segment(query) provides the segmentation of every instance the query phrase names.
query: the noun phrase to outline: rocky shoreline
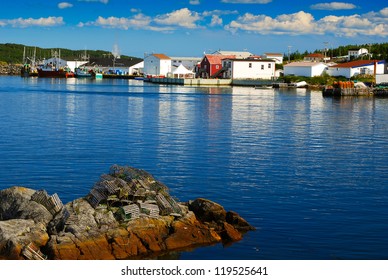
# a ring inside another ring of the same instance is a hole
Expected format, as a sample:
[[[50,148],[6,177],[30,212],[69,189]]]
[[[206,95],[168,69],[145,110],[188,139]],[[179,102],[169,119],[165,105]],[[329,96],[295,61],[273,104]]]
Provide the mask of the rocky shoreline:
[[[52,259],[56,260],[99,259],[147,259],[200,246],[204,246],[221,242],[225,244],[241,240],[245,232],[255,229],[234,211],[226,211],[221,205],[206,199],[200,198],[184,203],[178,202],[168,194],[168,188],[145,171],[130,167],[115,166],[111,167],[109,174],[102,175],[86,197],[80,198],[63,205],[56,194],[49,196],[45,190],[34,190],[17,186],[0,191],[0,259]]]
[[[0,64],[0,75],[20,75],[20,73],[22,65],[15,64],[17,65],[11,64]]]

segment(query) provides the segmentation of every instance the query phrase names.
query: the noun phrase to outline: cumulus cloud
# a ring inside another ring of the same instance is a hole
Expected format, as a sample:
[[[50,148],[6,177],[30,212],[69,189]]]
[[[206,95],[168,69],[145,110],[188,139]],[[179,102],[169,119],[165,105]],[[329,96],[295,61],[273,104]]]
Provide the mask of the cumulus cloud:
[[[316,10],[348,10],[355,9],[356,7],[354,4],[342,2],[331,2],[329,3],[321,3],[315,4],[310,6],[311,9]]]
[[[388,17],[388,7],[385,8],[380,11],[380,14],[385,17]]]
[[[79,27],[90,26],[98,26],[106,28],[133,29],[138,29],[160,31],[172,31],[181,28],[193,29],[198,28],[197,22],[203,19],[199,13],[193,12],[186,8],[185,8],[165,14],[158,15],[153,18],[149,16],[139,13],[130,17],[107,17],[107,18],[100,16],[94,21],[83,23],[82,22],[78,24]]]
[[[182,9],[174,11],[170,13],[164,15],[160,15],[158,16],[154,19],[155,23],[162,25],[177,26],[185,27],[186,28],[193,29],[198,27],[196,23],[201,19],[200,15],[196,12],[193,12],[186,8],[182,8]]]
[[[388,35],[388,20],[380,19],[370,14],[361,15],[339,16],[330,15],[318,20],[313,17],[312,14],[301,11],[300,12],[291,14],[284,14],[274,18],[264,15],[255,15],[248,13],[239,17],[224,27],[234,33],[240,31],[252,32],[262,34],[284,34],[293,35],[316,34],[333,34],[337,36],[353,37],[359,35],[372,35],[384,37]],[[383,9],[378,14],[382,15],[387,11]]]
[[[16,28],[37,27],[50,27],[59,26],[64,24],[63,17],[49,17],[45,18],[41,17],[36,19],[32,18],[21,18],[6,20],[1,20],[0,22],[0,26],[8,26],[8,25]]]
[[[293,14],[284,14],[274,18],[264,15],[254,15],[250,13],[246,13],[245,15],[239,17],[224,28],[232,31],[242,30],[255,32],[263,34],[294,34],[311,33],[316,28],[316,24],[312,15],[305,12],[301,11]]]
[[[271,0],[221,0],[221,2],[225,3],[242,4],[267,4],[273,1]]]
[[[114,28],[127,30],[130,29],[138,29],[158,31],[170,31],[174,29],[167,27],[159,27],[151,25],[152,21],[151,17],[147,16],[143,14],[138,14],[130,18],[120,17],[107,17],[107,18],[100,16],[94,21],[83,23],[82,22],[78,24],[79,27],[92,26],[96,26],[106,28]]]
[[[62,2],[58,4],[58,8],[60,9],[64,9],[73,7],[73,4],[66,2]]]

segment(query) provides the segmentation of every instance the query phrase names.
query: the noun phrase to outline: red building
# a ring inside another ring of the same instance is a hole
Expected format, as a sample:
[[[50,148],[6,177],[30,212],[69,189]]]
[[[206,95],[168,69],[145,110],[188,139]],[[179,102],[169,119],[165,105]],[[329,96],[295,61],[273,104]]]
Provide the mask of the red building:
[[[208,54],[203,57],[203,58],[200,64],[200,67],[198,72],[198,76],[201,78],[222,78],[223,71],[222,64],[222,60],[225,59],[233,59],[237,57],[234,55],[214,55]]]

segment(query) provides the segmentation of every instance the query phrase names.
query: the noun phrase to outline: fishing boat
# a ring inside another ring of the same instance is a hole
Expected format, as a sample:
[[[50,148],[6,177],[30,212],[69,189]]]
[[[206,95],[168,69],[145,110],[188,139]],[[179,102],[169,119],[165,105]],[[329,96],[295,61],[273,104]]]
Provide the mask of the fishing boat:
[[[23,58],[23,65],[20,70],[20,73],[21,77],[29,77],[38,76],[36,65],[36,46],[35,48],[32,57],[27,56],[26,53],[26,47],[24,47]]]
[[[53,52],[53,57],[49,59],[45,60],[44,64],[39,66],[37,69],[38,75],[38,77],[59,78],[66,78],[75,77],[75,75],[68,66],[66,61],[60,58],[60,49],[59,52]]]
[[[93,70],[89,70],[86,68],[82,68],[79,67],[75,68],[75,77],[80,78],[92,78],[93,76]]]
[[[57,78],[66,78],[75,77],[74,71],[73,73],[70,69],[71,68],[66,67],[60,68],[59,69],[51,65],[46,65],[42,66],[37,69],[38,75],[38,77]]]

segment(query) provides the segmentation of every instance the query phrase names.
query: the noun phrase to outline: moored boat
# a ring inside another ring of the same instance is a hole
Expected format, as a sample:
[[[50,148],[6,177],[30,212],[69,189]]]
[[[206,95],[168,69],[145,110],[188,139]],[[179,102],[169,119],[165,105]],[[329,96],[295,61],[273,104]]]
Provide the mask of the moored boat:
[[[67,67],[61,68],[60,69],[47,65],[37,69],[38,75],[38,77],[57,78],[66,78],[75,77],[74,73]]]
[[[80,78],[92,78],[93,76],[93,70],[89,70],[85,68],[82,68],[79,67],[75,68],[75,77]]]

